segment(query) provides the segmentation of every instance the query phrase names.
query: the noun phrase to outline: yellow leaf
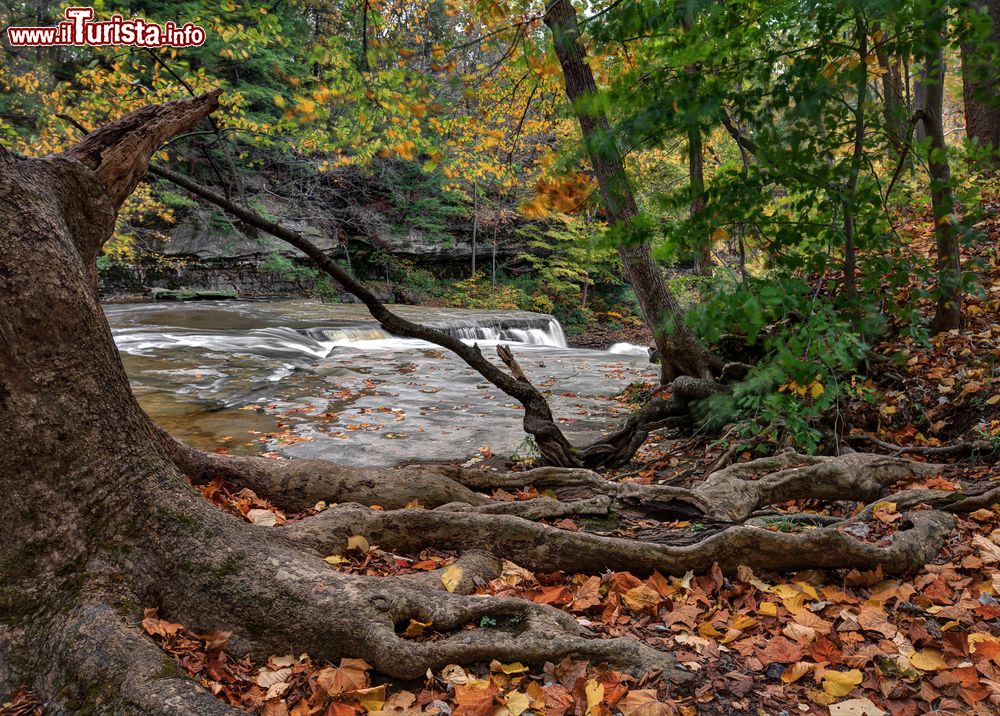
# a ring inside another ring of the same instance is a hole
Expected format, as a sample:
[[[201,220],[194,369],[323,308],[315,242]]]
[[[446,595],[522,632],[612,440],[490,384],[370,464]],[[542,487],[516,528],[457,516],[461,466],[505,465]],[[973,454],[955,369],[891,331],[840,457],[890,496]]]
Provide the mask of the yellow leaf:
[[[357,550],[363,553],[368,553],[370,550],[370,546],[366,538],[360,535],[355,535],[348,538],[347,543],[347,550]]]
[[[921,671],[932,671],[946,669],[949,667],[943,659],[940,651],[933,649],[923,649],[909,656],[910,664]]]
[[[409,624],[403,634],[404,637],[411,638],[422,636],[426,628],[432,625],[432,620],[426,623],[415,620],[411,618]]]
[[[786,598],[782,598],[782,604],[787,611],[793,615],[796,615],[803,611],[805,604],[805,595],[798,593]]]
[[[715,638],[724,636],[724,634],[718,631],[711,623],[706,621],[700,624],[698,629],[700,636],[707,638]]]
[[[333,554],[329,556],[324,559],[327,563],[334,565],[348,563],[350,560],[340,555]]]
[[[500,665],[500,671],[506,674],[517,674],[526,672],[529,668],[518,662],[512,662],[514,663]]]
[[[530,707],[531,703],[529,696],[524,693],[518,691],[514,691],[507,694],[505,698],[505,707],[510,716],[519,716]]]
[[[776,603],[771,602],[764,602],[759,605],[758,610],[759,613],[766,616],[777,616],[778,612]]]
[[[823,385],[818,381],[814,381],[810,386],[810,394],[813,399],[816,399],[823,395],[825,389]]]
[[[784,684],[791,684],[798,680],[812,669],[811,663],[799,661],[786,668],[782,673],[780,678]]]
[[[445,588],[449,592],[454,592],[458,587],[461,581],[463,574],[463,569],[456,564],[452,564],[443,570],[440,579]]]
[[[717,227],[711,234],[710,238],[713,243],[727,241],[730,237],[728,230],[723,227]]]
[[[848,695],[853,689],[863,681],[863,676],[860,670],[856,669],[852,669],[848,671],[837,671],[829,670],[824,673],[823,680],[823,688],[827,694],[836,697],[840,697]]]
[[[367,712],[381,711],[386,701],[386,685],[383,684],[372,688],[358,690],[355,694],[359,699],[360,706]]]
[[[585,716],[595,716],[600,713],[600,707],[603,701],[604,695],[604,686],[595,679],[589,679],[585,687],[586,707]]]
[[[277,107],[281,108],[285,107],[286,102],[283,96],[279,95],[274,95],[273,100]]]
[[[995,394],[997,395],[992,396],[985,401],[987,405],[995,405],[1000,402],[1000,394]]]

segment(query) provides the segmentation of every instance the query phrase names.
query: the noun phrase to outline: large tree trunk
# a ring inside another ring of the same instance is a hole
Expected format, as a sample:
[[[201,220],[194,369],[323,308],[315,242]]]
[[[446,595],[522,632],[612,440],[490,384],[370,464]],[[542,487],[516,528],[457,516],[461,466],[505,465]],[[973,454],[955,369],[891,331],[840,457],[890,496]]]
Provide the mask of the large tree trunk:
[[[256,656],[307,652],[318,662],[346,656],[363,658],[388,677],[420,679],[428,668],[493,659],[538,664],[571,656],[639,674],[660,669],[669,681],[690,678],[668,655],[628,638],[594,639],[561,610],[518,599],[468,595],[500,572],[500,555],[530,568],[598,573],[609,569],[680,574],[718,564],[729,573],[742,564],[768,568],[845,567],[900,573],[923,565],[939,551],[952,520],[941,510],[908,511],[905,525],[886,546],[867,544],[842,528],[871,514],[789,535],[759,528],[752,514],[767,505],[795,500],[875,500],[897,481],[938,472],[940,466],[856,453],[830,458],[783,455],[724,468],[694,489],[609,482],[587,470],[546,469],[512,474],[430,467],[379,471],[345,469],[324,461],[295,462],[201,453],[171,438],[144,414],[134,397],[95,291],[94,258],[113,230],[118,208],[144,175],[150,155],[170,136],[187,130],[217,106],[217,93],[137,111],[97,131],[61,155],[27,159],[0,149],[0,484],[0,694],[26,682],[51,713],[235,715],[193,680],[179,677],[171,661],[138,629],[145,606],[198,632],[232,631],[231,649]],[[461,549],[454,592],[444,590],[440,572],[376,579],[340,573],[322,557],[343,552],[351,535],[361,535],[389,550]],[[537,520],[578,515],[607,515],[624,504],[647,520],[692,515],[711,526],[678,545],[659,537],[650,542],[556,529]],[[315,501],[340,504],[278,529],[251,525],[209,504],[189,483],[212,479],[253,489],[285,511],[302,511]],[[980,507],[996,499],[1000,488],[973,499],[930,490],[888,497],[904,509],[921,501],[954,510]],[[394,630],[411,619],[433,623],[443,636],[435,641],[412,641]],[[494,503],[491,491],[531,486],[556,496]],[[466,628],[501,615],[517,620],[516,630]],[[406,508],[416,498],[425,509]]]
[[[562,67],[568,99],[577,106],[576,113],[584,139],[588,144],[591,161],[600,189],[608,221],[626,232],[638,214],[638,207],[626,173],[620,147],[612,140],[610,125],[603,111],[581,106],[597,94],[597,87],[580,41],[575,11],[570,0],[555,0],[548,5],[544,20],[552,33],[555,50]],[[661,359],[661,381],[666,384],[679,375],[709,378],[721,372],[722,362],[703,346],[684,324],[680,308],[666,284],[662,271],[652,255],[649,243],[639,236],[621,242],[618,248],[631,285],[635,291],[646,323],[652,332]]]
[[[996,75],[997,69],[992,60],[1000,43],[1000,0],[971,0],[971,8],[987,16],[992,23],[992,29],[983,42],[962,44],[963,91],[965,111],[966,134],[969,138],[978,141],[982,146],[992,147],[993,151],[988,167],[992,172],[1000,168],[1000,102],[997,97]]]

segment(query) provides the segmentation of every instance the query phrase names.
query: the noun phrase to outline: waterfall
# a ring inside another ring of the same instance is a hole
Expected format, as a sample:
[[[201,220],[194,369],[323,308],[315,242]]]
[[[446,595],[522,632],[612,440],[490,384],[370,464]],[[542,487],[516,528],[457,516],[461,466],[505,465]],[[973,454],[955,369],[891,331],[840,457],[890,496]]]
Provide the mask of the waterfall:
[[[608,350],[609,353],[621,355],[627,355],[645,357],[649,357],[649,348],[646,346],[642,346],[624,342],[612,344]]]
[[[181,324],[175,327],[161,326],[159,331],[142,321],[116,328],[114,334],[119,350],[128,354],[149,356],[160,350],[191,349],[294,361],[324,359],[337,349],[376,350],[412,350],[431,346],[424,341],[404,338],[391,334],[369,318],[339,318],[331,308],[332,316],[312,315],[307,318],[290,315],[274,316],[270,325],[259,326],[246,325],[246,306],[229,304],[218,309],[222,312],[235,310],[241,315],[234,325],[220,319],[218,328],[208,328],[206,309],[202,307],[172,307],[171,316]],[[538,347],[565,348],[567,344],[561,325],[553,316],[523,312],[485,312],[442,309],[438,315],[426,315],[430,308],[417,321],[471,344],[492,345],[502,343]]]

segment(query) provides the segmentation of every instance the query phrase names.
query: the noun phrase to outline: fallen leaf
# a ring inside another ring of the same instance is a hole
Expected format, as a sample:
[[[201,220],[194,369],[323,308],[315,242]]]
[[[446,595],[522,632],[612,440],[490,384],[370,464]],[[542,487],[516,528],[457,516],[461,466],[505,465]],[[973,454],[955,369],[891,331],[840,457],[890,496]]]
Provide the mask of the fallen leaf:
[[[604,698],[604,686],[595,679],[589,679],[585,686],[586,706],[585,716],[595,716],[600,713],[600,707]]]
[[[340,667],[327,667],[322,669],[317,673],[316,680],[318,686],[330,696],[336,696],[348,692],[358,691],[367,687],[369,683],[366,671],[371,668],[365,661],[358,659],[346,659],[341,659]]]
[[[518,691],[514,691],[505,694],[505,705],[507,712],[511,716],[518,716],[531,707],[531,700],[527,694]]]
[[[912,666],[923,671],[932,671],[945,669],[949,668],[943,659],[940,651],[932,649],[924,649],[909,656],[909,661]]]
[[[886,712],[876,706],[870,699],[863,697],[864,698],[853,699],[829,705],[830,716],[885,716]]]
[[[793,664],[785,669],[782,673],[780,677],[783,683],[788,684],[794,683],[811,670],[813,665],[808,662],[802,662],[800,661]]]
[[[454,592],[460,584],[463,576],[463,569],[456,564],[452,564],[443,570],[440,579],[445,588],[449,592]]]
[[[624,716],[671,716],[676,712],[667,704],[659,701],[656,690],[652,689],[631,690],[619,704],[619,708]]]
[[[847,696],[853,689],[863,681],[863,676],[860,670],[856,669],[852,669],[848,671],[840,671],[828,670],[824,673],[822,686],[828,695],[835,697]]]
[[[356,550],[367,554],[370,550],[370,545],[365,537],[360,535],[349,536],[347,543],[347,551]]]

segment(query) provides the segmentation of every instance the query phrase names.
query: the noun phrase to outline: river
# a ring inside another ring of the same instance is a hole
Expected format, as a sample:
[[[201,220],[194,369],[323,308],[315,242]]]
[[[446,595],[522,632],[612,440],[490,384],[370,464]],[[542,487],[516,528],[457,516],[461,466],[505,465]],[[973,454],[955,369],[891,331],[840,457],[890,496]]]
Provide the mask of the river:
[[[301,300],[112,304],[104,307],[135,394],[146,411],[173,434],[200,448],[242,454],[276,453],[289,457],[318,457],[356,466],[384,466],[416,461],[465,460],[486,448],[501,456],[531,453],[521,429],[521,407],[451,354],[429,343],[390,335],[378,326],[361,306]],[[535,313],[396,306],[392,309],[409,319],[433,325],[471,343],[476,342],[493,361],[498,343],[510,345],[529,378],[540,388],[551,392],[551,406],[568,436],[581,441],[597,434],[628,411],[610,397],[635,380],[655,380],[656,370],[643,355],[568,348],[561,327],[553,317]]]

